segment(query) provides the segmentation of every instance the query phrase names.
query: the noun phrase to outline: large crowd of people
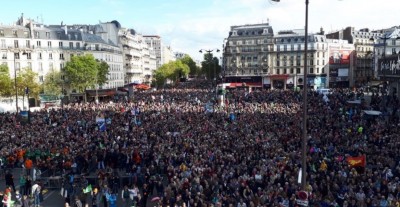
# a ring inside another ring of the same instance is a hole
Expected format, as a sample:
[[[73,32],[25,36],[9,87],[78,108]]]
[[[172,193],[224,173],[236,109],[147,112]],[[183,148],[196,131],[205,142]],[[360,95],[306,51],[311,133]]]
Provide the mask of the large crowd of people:
[[[132,101],[117,103],[76,103],[64,105],[63,109],[48,109],[32,113],[29,124],[18,124],[14,114],[0,114],[0,154],[4,168],[24,167],[28,171],[33,168],[52,176],[64,175],[63,195],[68,206],[115,206],[118,200],[125,206],[204,206],[280,206],[291,207],[298,206],[299,193],[302,189],[299,180],[301,166],[302,112],[302,92],[290,90],[258,90],[250,92],[244,88],[227,91],[223,104],[217,104],[214,91],[204,86],[205,82],[191,81],[178,87],[153,91],[135,92]],[[340,89],[325,95],[309,90],[308,95],[307,164],[306,190],[310,206],[345,207],[400,206],[400,173],[399,140],[400,128],[395,113],[384,116],[367,115],[362,111],[371,109],[369,103],[347,102],[354,97],[352,90]],[[34,184],[29,175],[20,180],[21,194],[30,196]],[[366,157],[366,163],[362,166],[352,166],[347,158]],[[373,95],[371,102],[379,108],[380,97]],[[397,111],[398,101],[393,98],[393,106]]]

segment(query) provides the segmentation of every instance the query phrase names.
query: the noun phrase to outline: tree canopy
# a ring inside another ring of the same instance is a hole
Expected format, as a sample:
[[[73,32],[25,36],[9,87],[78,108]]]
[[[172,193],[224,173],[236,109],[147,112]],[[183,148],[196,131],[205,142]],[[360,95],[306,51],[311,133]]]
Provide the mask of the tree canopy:
[[[196,65],[196,64],[191,57],[187,54],[186,53],[182,59],[179,59],[183,62],[181,63],[187,64],[185,65],[189,66],[190,71],[189,74],[192,75],[199,75],[197,74],[201,71],[199,71],[197,66]]]
[[[160,86],[164,84],[167,79],[176,82],[182,77],[186,76],[189,74],[190,70],[189,66],[184,63],[180,60],[175,60],[177,61],[171,61],[168,63],[163,65],[155,71],[154,72],[154,76],[156,84]]]
[[[219,77],[218,76],[219,73],[220,75],[221,69],[221,65],[220,67],[218,57],[214,57],[212,53],[205,53],[204,55],[204,59],[201,63],[202,67],[201,70],[201,74],[203,74],[208,78],[206,79],[214,80],[215,76]],[[214,72],[215,69],[215,74]]]
[[[92,88],[97,84],[101,85],[107,82],[107,76],[109,67],[106,62],[102,61],[97,61],[92,54],[87,54],[82,56],[73,56],[69,62],[68,61],[64,69],[65,71],[65,76],[69,83],[71,88],[76,89],[80,92],[84,92],[88,88]]]
[[[107,80],[107,76],[109,73],[109,66],[105,61],[101,60],[102,61],[98,61],[98,65],[97,80],[97,84],[101,86],[102,85],[106,83],[108,79]]]
[[[13,83],[9,73],[8,65],[2,64],[0,66],[0,96],[11,96],[13,93]]]
[[[62,89],[63,81],[62,76],[60,71],[51,70],[51,71],[47,73],[44,79],[43,87],[45,95],[51,95],[60,96],[62,93]]]
[[[31,68],[25,68],[21,70],[20,70],[17,75],[17,84],[18,94],[24,96],[25,94],[25,89],[28,88],[29,88],[29,93],[30,97],[33,97],[38,98],[38,96],[41,90],[41,86],[38,82],[38,74],[32,71]]]

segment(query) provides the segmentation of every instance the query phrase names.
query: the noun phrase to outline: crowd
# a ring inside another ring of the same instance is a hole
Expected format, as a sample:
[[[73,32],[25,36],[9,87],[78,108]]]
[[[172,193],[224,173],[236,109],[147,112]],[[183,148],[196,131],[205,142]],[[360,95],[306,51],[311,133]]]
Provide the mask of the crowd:
[[[65,105],[63,110],[43,110],[31,114],[30,124],[17,124],[13,114],[0,114],[0,155],[6,168],[23,167],[30,163],[31,167],[54,176],[60,173],[64,176],[63,195],[68,206],[115,206],[119,200],[125,206],[150,206],[227,206],[243,207],[252,206],[277,206],[294,207],[301,191],[298,175],[301,168],[302,108],[302,93],[289,90],[263,90],[248,92],[243,89],[227,91],[223,106],[216,104],[215,92],[205,87],[203,82],[194,81],[175,88],[154,91],[136,92],[132,101],[120,103],[80,103]],[[363,111],[371,108],[363,101],[359,104],[349,103],[352,91],[344,89],[334,91],[326,96],[310,90],[308,94],[307,181],[306,190],[309,195],[309,206],[338,207],[400,206],[400,148],[398,119],[385,120],[382,116],[366,116]],[[366,156],[366,165],[356,167],[349,164],[347,157]],[[31,195],[33,190],[23,188],[22,195]],[[23,176],[27,179],[19,184],[23,187],[30,176]],[[210,103],[214,105],[211,110],[206,107]],[[93,182],[89,179],[93,174],[96,178]],[[374,103],[379,101],[379,97],[374,97]],[[105,120],[100,125],[96,120]]]

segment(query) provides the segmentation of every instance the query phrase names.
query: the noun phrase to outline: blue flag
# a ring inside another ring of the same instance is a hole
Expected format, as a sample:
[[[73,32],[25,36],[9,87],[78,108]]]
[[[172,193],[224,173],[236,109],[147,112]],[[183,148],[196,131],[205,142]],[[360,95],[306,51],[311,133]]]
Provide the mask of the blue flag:
[[[100,123],[99,124],[99,130],[102,132],[106,131],[106,123],[104,122]]]

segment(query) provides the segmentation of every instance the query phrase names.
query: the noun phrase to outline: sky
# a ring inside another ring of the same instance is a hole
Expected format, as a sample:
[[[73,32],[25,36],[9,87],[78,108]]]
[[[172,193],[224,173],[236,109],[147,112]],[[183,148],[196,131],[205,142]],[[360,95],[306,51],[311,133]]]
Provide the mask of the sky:
[[[0,15],[0,23],[8,25],[14,23],[23,12],[25,17],[34,19],[47,25],[54,24],[94,24],[116,20],[121,23],[122,27],[131,28],[144,35],[158,35],[162,37],[164,44],[171,46],[174,51],[187,53],[195,60],[202,60],[204,55],[199,53],[199,49],[211,50],[222,49],[223,40],[228,37],[230,26],[237,25],[263,23],[268,21],[276,34],[279,30],[301,29],[305,26],[305,0],[282,0],[278,3],[267,0],[78,0],[15,0],[2,2],[2,11]],[[400,25],[400,18],[398,14],[400,7],[400,0],[309,0],[309,32],[318,32],[321,27],[327,32],[338,30],[350,26],[360,29],[364,28],[379,29]],[[214,56],[221,57],[223,53],[214,53]]]

